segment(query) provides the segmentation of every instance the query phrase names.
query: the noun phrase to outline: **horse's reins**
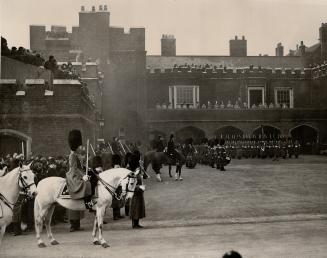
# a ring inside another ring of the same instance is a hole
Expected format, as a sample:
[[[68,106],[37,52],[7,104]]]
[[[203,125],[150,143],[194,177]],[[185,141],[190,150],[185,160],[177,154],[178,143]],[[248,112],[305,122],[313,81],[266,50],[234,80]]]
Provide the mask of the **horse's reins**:
[[[18,182],[21,182],[23,187],[22,188],[24,192],[25,193],[27,194],[28,193],[27,189],[29,189],[32,185],[36,185],[35,184],[34,182],[28,185],[27,185],[26,181],[22,178],[21,174],[22,172],[30,170],[31,169],[27,169],[23,170],[19,169],[19,175]],[[13,211],[13,207],[15,204],[16,203],[11,203],[0,191],[0,200],[2,200],[4,204],[8,207]]]
[[[119,197],[116,193],[116,191],[118,187],[115,187],[108,183],[103,180],[95,171],[91,169],[92,172],[98,180],[113,197],[120,201],[121,199],[122,201],[122,193]],[[133,191],[128,190],[128,187],[129,182],[130,178],[134,178],[132,176],[128,175],[127,176],[120,180],[120,182],[127,178],[128,178],[128,182],[126,187],[127,189],[126,191],[125,189],[126,194],[128,192],[135,192]],[[120,185],[119,183],[118,185]]]

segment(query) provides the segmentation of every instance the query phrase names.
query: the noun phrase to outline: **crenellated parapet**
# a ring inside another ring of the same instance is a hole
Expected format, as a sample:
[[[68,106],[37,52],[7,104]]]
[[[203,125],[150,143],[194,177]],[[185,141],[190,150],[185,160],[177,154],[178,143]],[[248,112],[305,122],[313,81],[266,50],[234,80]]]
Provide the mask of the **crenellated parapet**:
[[[188,75],[191,77],[197,76],[215,78],[231,78],[258,77],[264,77],[284,79],[288,78],[295,79],[311,79],[314,70],[310,68],[273,68],[251,67],[225,67],[199,66],[176,66],[172,68],[160,69],[162,68],[147,69],[147,75],[151,77],[152,76],[179,76],[179,75],[184,77]]]
[[[128,50],[141,51],[145,51],[145,28],[130,28],[126,33],[123,27],[110,27],[110,49],[113,51],[124,51]]]
[[[0,115],[28,115],[28,116],[40,114],[61,115],[77,114],[83,116],[88,119],[94,120],[95,114],[95,108],[94,104],[89,97],[87,89],[77,80],[54,80],[52,86],[49,86],[44,79],[26,79],[23,84],[18,84],[16,79],[0,79]]]

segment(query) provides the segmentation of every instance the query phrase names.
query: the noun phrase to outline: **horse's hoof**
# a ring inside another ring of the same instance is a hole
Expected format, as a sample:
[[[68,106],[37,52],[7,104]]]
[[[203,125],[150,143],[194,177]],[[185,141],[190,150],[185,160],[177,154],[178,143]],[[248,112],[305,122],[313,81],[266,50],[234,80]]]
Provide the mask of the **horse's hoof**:
[[[45,248],[46,247],[45,243],[39,243],[38,246],[40,248]]]
[[[109,246],[109,244],[105,242],[100,245],[104,248],[108,248]]]
[[[51,243],[51,245],[59,245],[59,242],[56,240],[52,240]]]
[[[93,241],[93,245],[101,245],[101,243],[97,240],[95,241]]]

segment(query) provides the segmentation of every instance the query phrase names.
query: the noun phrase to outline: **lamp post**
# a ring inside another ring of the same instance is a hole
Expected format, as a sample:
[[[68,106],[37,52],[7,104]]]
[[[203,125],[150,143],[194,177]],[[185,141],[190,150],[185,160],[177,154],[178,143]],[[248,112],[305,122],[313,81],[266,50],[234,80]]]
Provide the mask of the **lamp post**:
[[[101,131],[101,137],[103,140],[104,136],[103,132],[104,130],[104,126],[103,109],[103,90],[104,74],[100,72],[98,74],[98,82],[100,97],[100,115],[99,124]]]
[[[105,124],[105,120],[102,118],[100,118],[99,121],[99,125],[101,129],[101,137],[103,140],[104,137],[103,132],[104,128],[103,130]]]

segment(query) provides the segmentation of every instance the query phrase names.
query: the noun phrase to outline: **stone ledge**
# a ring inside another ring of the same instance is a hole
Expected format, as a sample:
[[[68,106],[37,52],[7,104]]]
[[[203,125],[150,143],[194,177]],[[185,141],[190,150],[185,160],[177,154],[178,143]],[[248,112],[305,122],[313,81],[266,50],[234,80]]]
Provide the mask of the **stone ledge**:
[[[43,79],[26,79],[25,82],[26,85],[43,85],[45,84],[45,80]]]
[[[16,92],[16,96],[25,96],[26,94],[26,92],[21,90],[20,90]]]
[[[54,79],[53,82],[54,86],[55,84],[59,85],[61,84],[65,85],[63,84],[76,85],[81,85],[81,83],[79,81],[79,80],[62,79]]]
[[[0,79],[0,84],[16,84],[17,82],[17,80],[15,79]]]

